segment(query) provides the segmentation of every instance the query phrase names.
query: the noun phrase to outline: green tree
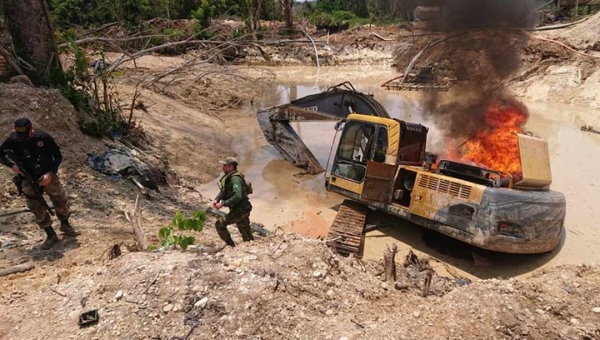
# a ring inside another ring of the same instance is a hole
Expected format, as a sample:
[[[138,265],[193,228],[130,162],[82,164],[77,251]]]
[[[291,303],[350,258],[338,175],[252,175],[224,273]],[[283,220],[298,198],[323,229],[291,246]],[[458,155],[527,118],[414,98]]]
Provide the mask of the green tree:
[[[131,25],[135,25],[136,26],[140,24],[145,15],[149,12],[151,8],[148,0],[112,0],[114,4],[113,8],[115,16],[119,21],[123,21]]]
[[[154,17],[153,8],[149,0],[50,0],[49,5],[52,15],[53,23],[57,25],[57,28],[68,28],[74,25],[86,26],[95,25],[99,25],[115,21],[123,21],[130,25],[139,25],[142,19]]]
[[[218,18],[224,15],[228,15],[235,16],[240,14],[241,8],[240,3],[245,3],[245,0],[241,1],[227,0],[201,0],[199,5],[197,9],[191,13],[192,18],[198,19],[202,27],[206,27],[210,25],[210,20]]]
[[[201,1],[199,0],[150,0],[149,3],[151,10],[151,17],[162,17],[170,19],[186,19],[191,18],[193,12],[199,8]]]

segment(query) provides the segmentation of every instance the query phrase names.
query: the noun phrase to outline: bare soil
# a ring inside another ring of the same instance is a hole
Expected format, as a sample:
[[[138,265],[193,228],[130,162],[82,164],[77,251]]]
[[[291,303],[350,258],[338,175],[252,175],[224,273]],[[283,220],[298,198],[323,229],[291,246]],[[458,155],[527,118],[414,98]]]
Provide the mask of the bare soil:
[[[27,273],[3,282],[1,302],[6,316],[0,324],[2,339],[59,339],[68,338],[91,339],[172,339],[189,335],[189,339],[221,338],[232,339],[258,338],[311,339],[457,338],[470,339],[548,339],[594,339],[600,336],[597,320],[599,311],[600,272],[596,266],[567,266],[538,272],[529,280],[485,280],[473,283],[434,276],[430,296],[421,297],[422,274],[412,266],[398,268],[398,281],[404,289],[397,290],[377,277],[383,265],[377,262],[338,258],[319,241],[292,235],[284,235],[266,238],[212,255],[204,247],[198,253],[164,252],[129,253],[114,260],[87,265],[84,272],[78,267],[60,271],[64,280],[40,282],[40,278]],[[79,313],[98,309],[99,323],[84,329],[77,327]],[[20,277],[27,275],[38,284],[35,288],[20,285]]]
[[[313,30],[309,30],[316,45],[314,47],[304,36],[292,37],[296,40],[306,40],[302,42],[286,42],[286,39],[278,38],[279,43],[272,43],[260,48],[255,45],[251,45],[246,48],[243,63],[254,65],[284,66],[289,65],[317,65],[317,55],[320,66],[354,65],[393,65],[392,54],[399,44],[397,35],[409,32],[394,26],[385,26],[365,25],[351,30],[329,35]]]
[[[80,133],[77,124],[79,117],[71,105],[54,90],[34,89],[18,84],[0,86],[0,134],[7,135],[15,118],[28,115],[36,125],[52,134],[63,148],[65,159],[60,174],[72,203],[74,226],[83,232],[77,239],[64,237],[59,245],[48,252],[39,249],[43,236],[28,213],[0,218],[0,269],[23,263],[34,263],[34,270],[0,278],[0,302],[2,306],[1,339],[164,339],[187,338],[382,339],[449,339],[600,339],[600,271],[596,265],[568,265],[534,271],[528,278],[475,280],[471,283],[452,270],[433,278],[431,296],[421,297],[423,273],[397,259],[401,291],[392,284],[383,284],[379,275],[383,269],[377,254],[364,261],[337,257],[319,241],[287,233],[263,238],[218,252],[221,243],[214,228],[214,217],[209,218],[195,248],[185,253],[175,250],[129,253],[125,245],[134,241],[130,227],[123,214],[132,210],[136,197],[142,197],[144,228],[151,244],[158,244],[157,229],[168,225],[176,210],[186,213],[205,207],[211,197],[202,198],[194,188],[215,178],[219,173],[218,159],[234,154],[231,143],[243,143],[233,149],[261,148],[264,143],[255,141],[247,112],[235,108],[258,101],[267,91],[259,85],[273,75],[267,70],[239,68],[225,76],[218,74],[204,75],[214,65],[202,65],[140,90],[144,109],[134,109],[135,117],[149,137],[151,157],[165,160],[181,181],[144,197],[130,181],[115,182],[87,167],[86,152],[103,152],[111,141],[93,139]],[[314,237],[324,234],[318,225],[333,215],[329,205],[304,215],[315,208],[315,198],[304,194],[300,213],[294,207],[298,201],[280,188],[294,172],[265,158],[256,160],[257,173],[278,186],[273,200],[267,190],[255,199],[264,203],[254,214],[273,215],[276,220],[286,220],[286,214],[296,214],[300,222],[286,226],[288,231],[310,230]],[[528,98],[595,105],[598,83],[576,82],[568,90],[588,95],[574,98],[558,86],[559,73],[553,75],[550,68],[526,75],[513,86]],[[138,81],[146,75],[155,76],[194,58],[190,55],[179,57],[149,56],[125,66],[125,76],[116,80],[124,107],[128,107]],[[563,50],[544,47],[542,55],[556,55],[550,66],[571,68],[568,74],[581,74],[587,80],[596,79],[588,60],[566,58]],[[0,171],[0,210],[25,206],[10,182],[10,172]],[[100,322],[88,328],[77,327],[78,314],[93,309],[99,309]],[[344,39],[358,39],[356,51],[362,51],[375,38],[365,27],[356,36],[349,32]],[[576,140],[566,147],[557,146],[553,151],[573,158],[577,153]],[[294,190],[318,190],[319,180],[297,181]],[[545,97],[532,89],[545,85],[550,76],[557,76],[555,85]],[[315,71],[323,79],[352,72],[332,68]],[[315,75],[300,68],[288,75],[294,79],[314,79]],[[392,58],[387,49],[396,42],[382,41],[372,48]],[[110,261],[106,250],[120,244],[124,254]],[[569,198],[573,203],[595,197],[593,189]],[[575,180],[559,182],[560,190],[583,185]],[[376,60],[366,52],[358,52],[360,64]],[[578,161],[559,165],[559,172],[569,172]],[[573,217],[580,225],[588,217],[579,209]],[[584,165],[576,167],[578,180],[585,181]],[[318,204],[329,204],[331,199],[317,196]],[[238,232],[231,228],[235,241],[242,241]],[[310,60],[310,49],[304,47],[306,62]],[[586,203],[587,210],[593,210],[593,203]],[[572,137],[572,128],[562,133]],[[388,71],[372,74],[389,76]],[[568,250],[586,252],[590,249]]]
[[[502,45],[506,48],[520,50],[520,69],[510,77],[498,77],[495,71],[497,66],[486,51],[468,48],[490,39],[490,34],[496,33],[482,32],[469,34],[440,44],[427,50],[417,61],[416,67],[437,63],[443,68],[451,68],[457,65],[469,65],[469,70],[463,72],[459,68],[449,75],[461,81],[477,81],[481,84],[490,84],[500,80],[515,94],[525,99],[537,102],[551,102],[568,104],[596,109],[600,107],[600,54],[597,50],[600,45],[600,12],[582,23],[566,28],[554,30],[528,33],[520,32],[505,33],[509,41]],[[429,44],[444,37],[444,35],[425,35],[401,42],[394,54],[398,71],[403,73],[415,55]],[[463,79],[462,74],[483,76],[489,79]],[[473,44],[457,44],[463,39],[471,39]]]

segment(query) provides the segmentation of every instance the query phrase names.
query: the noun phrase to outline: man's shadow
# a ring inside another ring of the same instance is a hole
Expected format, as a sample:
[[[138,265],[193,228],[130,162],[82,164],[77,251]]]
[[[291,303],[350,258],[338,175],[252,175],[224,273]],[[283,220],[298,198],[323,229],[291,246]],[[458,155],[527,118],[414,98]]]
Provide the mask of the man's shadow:
[[[37,261],[35,262],[46,261],[53,262],[62,259],[67,252],[79,248],[81,244],[76,237],[62,235],[58,232],[59,241],[50,248],[46,250],[41,248],[46,237],[43,231],[36,226],[27,224],[19,228],[9,228],[3,227],[0,231],[0,235],[4,236],[8,235],[9,242],[6,242],[6,247],[0,248],[4,258],[10,262],[16,262],[21,263],[27,261]]]
[[[59,242],[53,245],[52,248],[46,250],[42,249],[43,241],[35,245],[31,248],[26,251],[27,255],[34,261],[46,261],[53,262],[62,259],[64,256],[64,254],[75,249],[79,248],[81,245],[78,239],[75,237],[63,235],[59,235]]]

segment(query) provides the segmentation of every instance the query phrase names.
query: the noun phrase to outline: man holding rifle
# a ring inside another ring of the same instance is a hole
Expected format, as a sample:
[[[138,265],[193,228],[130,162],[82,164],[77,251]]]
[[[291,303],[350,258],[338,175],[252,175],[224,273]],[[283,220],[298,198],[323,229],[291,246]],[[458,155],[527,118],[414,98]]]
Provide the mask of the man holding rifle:
[[[70,214],[67,198],[57,174],[59,166],[62,160],[62,155],[59,147],[49,134],[40,130],[34,130],[29,119],[20,117],[14,124],[15,130],[0,147],[0,163],[11,168],[16,175],[14,179],[20,194],[25,196],[27,205],[36,217],[36,223],[47,233],[47,238],[41,249],[49,249],[58,242],[58,238],[52,227],[52,222],[50,214],[54,215],[43,196],[45,190],[53,204],[57,216],[61,223],[59,230],[69,236],[76,236],[80,235],[69,223],[68,219]]]

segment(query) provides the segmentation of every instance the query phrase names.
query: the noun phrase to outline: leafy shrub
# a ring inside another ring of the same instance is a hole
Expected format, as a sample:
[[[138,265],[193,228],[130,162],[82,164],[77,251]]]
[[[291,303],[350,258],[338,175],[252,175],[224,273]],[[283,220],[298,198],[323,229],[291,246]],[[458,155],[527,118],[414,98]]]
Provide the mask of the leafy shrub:
[[[191,217],[186,219],[181,211],[178,210],[170,225],[159,230],[158,236],[162,247],[178,246],[185,251],[189,245],[195,244],[195,238],[191,236],[186,236],[181,232],[188,231],[195,231],[199,232],[202,230],[207,217],[205,211],[197,211],[193,212]],[[176,230],[180,232],[177,236],[175,233]]]
[[[330,13],[322,12],[314,12],[309,18],[310,23],[316,26],[321,29],[337,30],[346,29],[353,26],[356,26],[368,23],[368,19],[364,18],[359,18],[353,13],[349,11],[344,11],[338,10]]]

